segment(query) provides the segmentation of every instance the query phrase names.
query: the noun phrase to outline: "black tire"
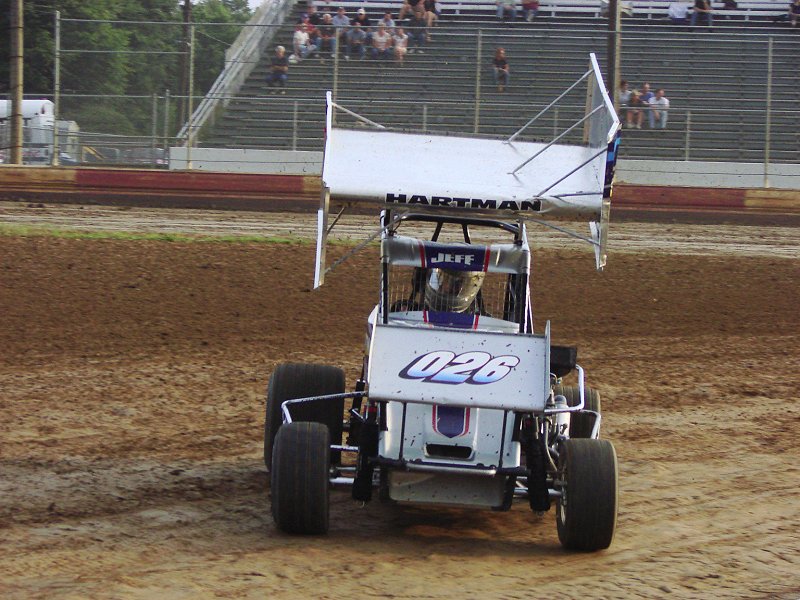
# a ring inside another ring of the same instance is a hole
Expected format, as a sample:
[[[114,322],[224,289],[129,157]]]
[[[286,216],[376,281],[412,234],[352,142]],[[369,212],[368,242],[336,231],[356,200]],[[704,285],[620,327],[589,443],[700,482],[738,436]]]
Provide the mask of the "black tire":
[[[595,416],[591,414],[578,412],[570,414],[569,438],[590,438],[595,421]],[[573,407],[578,405],[580,401],[580,391],[578,386],[574,385],[557,385],[553,387],[554,395],[564,395],[569,406]],[[585,397],[585,403],[584,410],[594,411],[600,414],[601,410],[600,392],[590,387],[584,387]]]
[[[277,433],[273,449],[271,475],[271,506],[273,518],[279,529],[287,533],[308,534],[326,534],[329,527],[329,502],[330,436],[326,425],[313,422],[293,422],[282,426]]]
[[[618,475],[617,459],[613,445],[608,440],[584,439],[567,439],[560,445],[559,468],[559,478],[563,483],[560,489],[562,496],[557,503],[556,518],[559,540],[566,549],[581,551],[595,551],[608,548],[613,540],[617,517]]]
[[[282,424],[281,403],[290,399],[333,394],[345,392],[345,376],[343,370],[335,367],[321,365],[297,363],[285,363],[277,366],[270,377],[267,393],[264,438],[264,461],[268,471],[271,467],[273,446],[276,435]],[[291,407],[292,421],[306,421],[322,423],[328,426],[330,437],[336,444],[342,444],[344,400],[336,400],[297,404]],[[340,462],[340,452],[331,452],[331,460],[334,465]]]

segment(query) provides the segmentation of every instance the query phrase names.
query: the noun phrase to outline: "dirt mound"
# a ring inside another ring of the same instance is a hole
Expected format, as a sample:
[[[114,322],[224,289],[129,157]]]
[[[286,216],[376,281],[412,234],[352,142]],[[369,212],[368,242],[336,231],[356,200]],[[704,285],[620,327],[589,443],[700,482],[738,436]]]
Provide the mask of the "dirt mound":
[[[390,508],[376,503],[360,508],[344,490],[333,493],[332,532],[325,538],[289,537],[274,531],[260,458],[264,391],[271,368],[288,359],[344,366],[351,382],[359,373],[365,317],[377,299],[377,262],[371,249],[342,266],[321,291],[309,290],[313,250],[310,244],[181,243],[0,236],[0,465],[0,503],[2,595],[8,598],[133,598],[176,597],[341,598],[349,595],[404,598],[657,597],[797,597],[800,592],[800,514],[797,509],[800,374],[797,259],[729,252],[685,256],[628,248],[615,255],[606,273],[597,274],[587,253],[544,247],[535,258],[534,309],[538,327],[551,320],[555,342],[576,344],[591,384],[604,392],[604,436],[615,442],[621,463],[621,507],[617,538],[609,551],[591,555],[567,554],[559,548],[552,513],[539,519],[521,502],[508,513]]]

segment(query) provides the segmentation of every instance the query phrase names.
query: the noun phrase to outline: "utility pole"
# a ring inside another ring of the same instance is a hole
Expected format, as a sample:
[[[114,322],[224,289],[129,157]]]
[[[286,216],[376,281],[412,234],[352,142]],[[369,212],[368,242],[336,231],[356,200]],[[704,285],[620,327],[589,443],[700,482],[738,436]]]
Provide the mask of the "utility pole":
[[[191,0],[184,0],[183,9],[183,22],[182,49],[183,53],[180,59],[180,72],[179,91],[180,97],[179,101],[178,122],[181,124],[185,123],[188,117],[187,111],[188,101],[188,97],[191,93],[189,80],[190,60],[189,56],[191,40],[192,6]]]
[[[620,0],[609,0],[608,13],[607,63],[607,71],[606,75],[608,92],[614,106],[615,111],[619,112],[619,104],[618,93],[620,81],[621,29],[621,21]]]
[[[23,57],[24,53],[23,40],[23,0],[12,0],[10,14],[10,30],[11,44],[10,59],[11,113],[10,117],[11,127],[11,143],[10,164],[22,164],[23,136],[23,76],[24,62]]]

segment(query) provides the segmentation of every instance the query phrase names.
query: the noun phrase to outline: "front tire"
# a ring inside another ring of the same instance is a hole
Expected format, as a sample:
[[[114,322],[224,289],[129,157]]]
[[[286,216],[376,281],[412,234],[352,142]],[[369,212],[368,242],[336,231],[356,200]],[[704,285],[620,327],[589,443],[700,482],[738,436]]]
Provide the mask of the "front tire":
[[[594,414],[578,412],[570,414],[569,438],[590,438],[596,418]],[[556,385],[553,389],[554,395],[564,395],[570,407],[578,406],[580,399],[580,390],[578,386],[574,385]],[[584,410],[601,413],[601,403],[599,390],[584,386],[584,399],[585,401]]]
[[[558,478],[561,482],[560,489],[562,495],[556,506],[556,518],[559,540],[566,549],[581,551],[595,551],[608,548],[613,540],[617,517],[618,477],[617,457],[613,445],[608,440],[586,439],[566,439],[560,446]]]
[[[285,363],[277,366],[270,377],[267,393],[263,453],[265,465],[269,471],[272,464],[273,446],[277,433],[282,424],[281,405],[284,401],[297,398],[345,393],[345,376],[342,369],[330,366],[300,363]],[[342,444],[344,399],[332,401],[325,401],[295,404],[290,409],[293,422],[302,421],[317,422],[327,425],[331,438],[335,444]],[[331,463],[339,464],[341,452],[333,451],[331,455]]]
[[[329,498],[330,438],[327,426],[313,422],[293,422],[282,426],[277,433],[273,450],[271,476],[271,505],[273,518],[280,531],[297,534],[326,534],[329,527]]]

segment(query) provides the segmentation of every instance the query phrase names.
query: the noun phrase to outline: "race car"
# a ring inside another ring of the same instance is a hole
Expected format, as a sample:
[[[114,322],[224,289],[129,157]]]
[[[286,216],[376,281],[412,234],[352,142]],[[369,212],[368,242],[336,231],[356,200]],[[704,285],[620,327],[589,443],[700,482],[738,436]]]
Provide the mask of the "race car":
[[[610,547],[617,523],[618,463],[612,442],[600,438],[601,410],[599,393],[586,385],[575,347],[552,345],[549,322],[535,329],[530,290],[531,260],[527,222],[548,225],[547,219],[588,217],[598,269],[605,265],[605,242],[619,125],[592,54],[587,75],[586,143],[574,145],[521,141],[519,131],[506,141],[347,128],[333,123],[335,104],[330,97],[315,282],[324,282],[328,210],[332,201],[379,203],[380,225],[373,237],[380,236],[381,281],[378,302],[368,317],[362,374],[348,392],[343,370],[334,366],[292,363],[279,365],[270,377],[266,406],[264,460],[270,474],[272,515],[279,529],[288,533],[321,534],[328,532],[330,485],[349,483],[354,501],[368,502],[376,495],[385,502],[509,510],[515,499],[526,498],[531,510],[541,513],[555,507],[558,538],[568,550],[595,551]],[[419,159],[398,182],[386,176],[351,179],[353,167],[363,173],[370,160],[393,160],[358,148],[375,148],[365,137],[377,135],[400,155]],[[456,147],[460,168],[444,169],[450,177],[428,178],[425,165],[452,155]],[[529,167],[548,152],[560,158],[557,165]],[[479,158],[470,163],[468,149],[477,151]]]

